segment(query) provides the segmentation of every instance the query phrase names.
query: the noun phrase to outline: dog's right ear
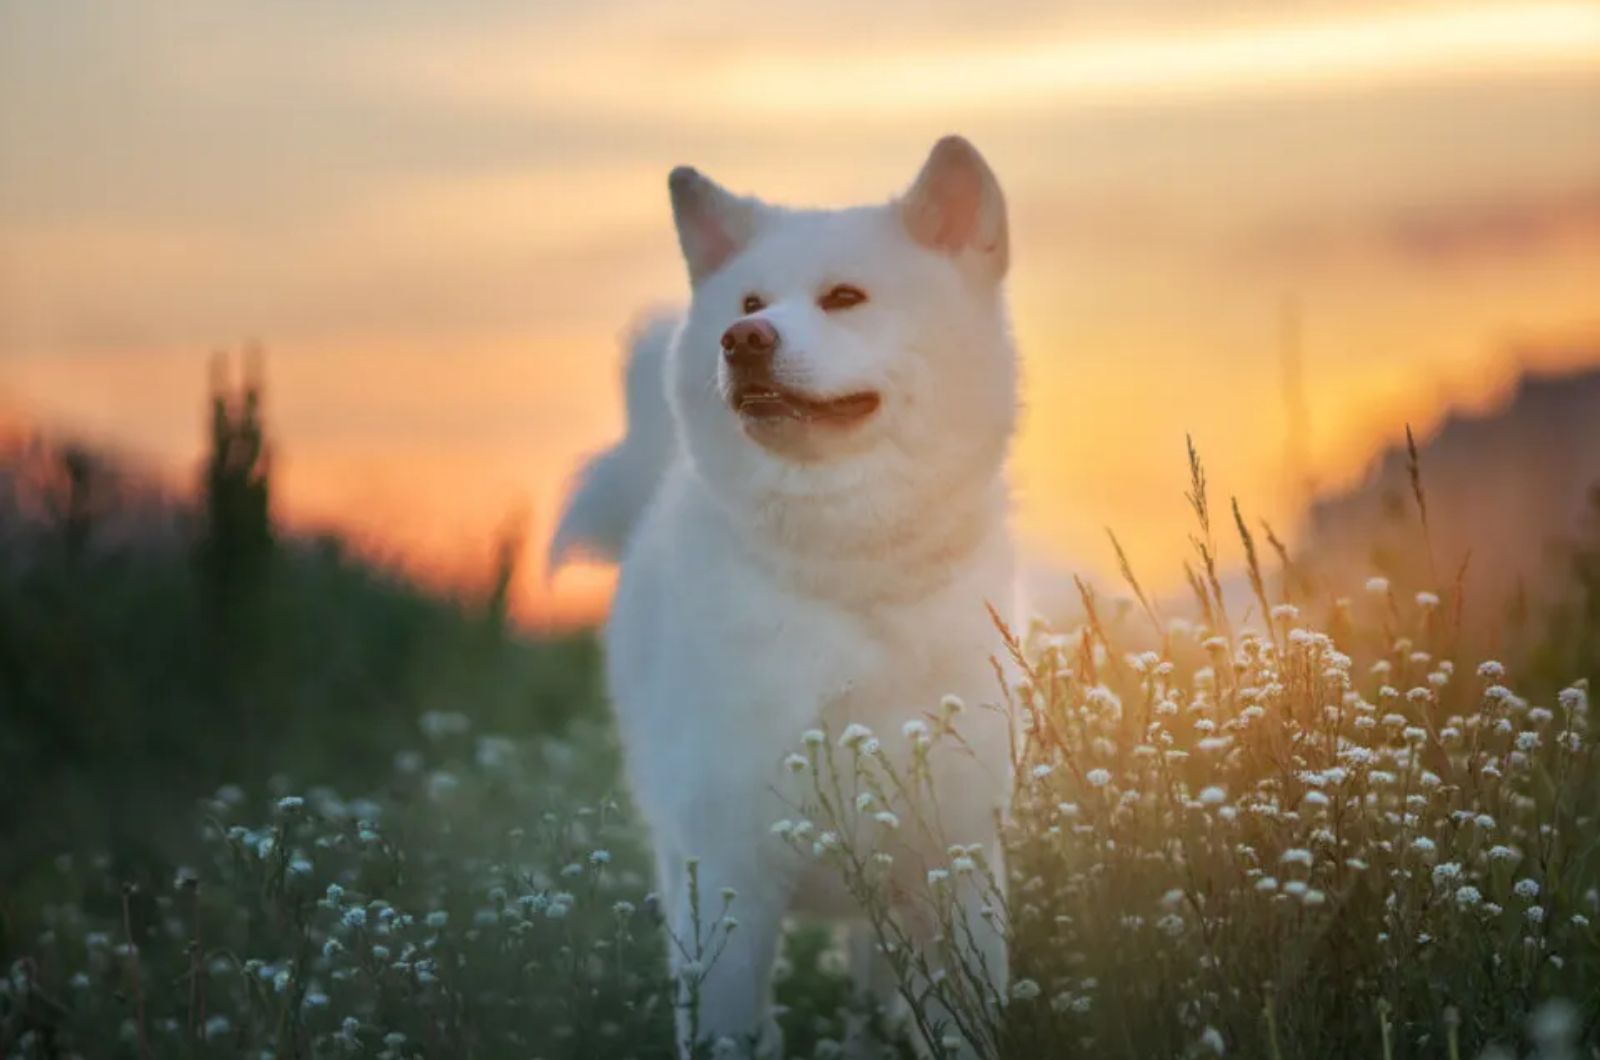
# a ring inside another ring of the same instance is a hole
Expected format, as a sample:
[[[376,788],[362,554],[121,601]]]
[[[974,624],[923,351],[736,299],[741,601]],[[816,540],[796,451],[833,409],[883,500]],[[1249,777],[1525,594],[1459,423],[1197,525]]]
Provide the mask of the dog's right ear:
[[[688,268],[691,284],[696,284],[718,269],[748,244],[756,230],[761,205],[757,200],[734,195],[691,167],[679,166],[669,174],[669,191],[681,249]]]
[[[919,244],[972,264],[980,274],[996,281],[1006,273],[1009,261],[1008,232],[1005,201],[997,179],[977,149],[961,136],[946,136],[935,145],[912,186],[899,201],[899,208],[905,228]]]

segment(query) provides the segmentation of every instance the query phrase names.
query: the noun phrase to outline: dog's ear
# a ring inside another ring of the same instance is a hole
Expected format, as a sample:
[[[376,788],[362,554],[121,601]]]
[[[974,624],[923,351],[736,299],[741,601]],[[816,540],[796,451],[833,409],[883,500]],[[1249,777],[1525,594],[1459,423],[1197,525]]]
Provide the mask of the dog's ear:
[[[983,274],[996,281],[1006,273],[1009,259],[1008,236],[1005,202],[997,180],[978,150],[961,136],[946,136],[935,144],[915,182],[897,203],[905,228],[920,245],[970,261]]]
[[[734,195],[690,166],[678,166],[669,175],[669,191],[681,249],[693,284],[716,271],[747,244],[755,233],[761,208],[757,200]]]

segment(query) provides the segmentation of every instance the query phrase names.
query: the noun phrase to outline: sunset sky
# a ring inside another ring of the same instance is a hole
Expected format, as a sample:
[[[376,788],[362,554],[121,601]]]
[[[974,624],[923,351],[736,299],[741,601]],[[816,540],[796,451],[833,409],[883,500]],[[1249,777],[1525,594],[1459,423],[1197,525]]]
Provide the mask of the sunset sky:
[[[569,468],[620,430],[617,338],[640,309],[682,301],[687,289],[667,212],[665,173],[689,161],[731,187],[798,204],[880,200],[904,187],[939,134],[962,131],[985,152],[1010,196],[1013,312],[1025,363],[1026,418],[1015,459],[1019,529],[1040,570],[1106,572],[1103,525],[1115,526],[1152,583],[1171,584],[1184,538],[1183,435],[1193,433],[1218,488],[1291,530],[1297,508],[1282,373],[1285,305],[1299,306],[1309,472],[1324,489],[1348,484],[1408,419],[1425,431],[1452,405],[1489,406],[1514,376],[1518,352],[1548,363],[1600,355],[1600,8],[1594,2],[1230,3],[1220,0],[754,5],[730,0],[335,4],[149,0],[0,0],[0,409],[123,447],[183,482],[199,456],[207,354],[256,339],[266,346],[270,423],[280,448],[280,513],[292,523],[344,526],[373,547],[448,576],[486,566],[495,528],[524,511],[531,535],[520,610],[535,622],[592,615],[603,599],[605,572],[573,570],[548,590],[537,560]]]

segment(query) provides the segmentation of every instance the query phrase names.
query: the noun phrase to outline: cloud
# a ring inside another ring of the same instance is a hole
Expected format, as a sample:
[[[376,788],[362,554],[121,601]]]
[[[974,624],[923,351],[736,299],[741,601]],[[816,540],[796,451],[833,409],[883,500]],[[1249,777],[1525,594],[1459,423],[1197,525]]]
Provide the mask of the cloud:
[[[1600,190],[1587,185],[1565,189],[1515,189],[1383,206],[1359,216],[1304,218],[1269,225],[1244,240],[1242,256],[1256,266],[1319,266],[1343,263],[1361,264],[1379,259],[1414,267],[1431,269],[1474,263],[1512,264],[1545,256],[1573,244],[1600,244]]]
[[[647,18],[642,25],[577,23],[564,35],[544,38],[530,55],[527,38],[486,39],[474,33],[385,38],[354,58],[354,78],[471,107],[504,107],[536,113],[556,109],[600,120],[645,115],[691,121],[758,122],[780,117],[820,124],[877,124],[913,113],[972,115],[1019,107],[1034,111],[1111,103],[1275,96],[1285,93],[1519,73],[1600,69],[1600,10],[1585,2],[1503,2],[1399,9],[1370,8],[1201,24],[1172,16],[1138,29],[1095,30],[1081,21],[1042,22],[975,41],[961,33],[885,35],[864,8],[849,35],[776,32],[766,18],[741,21],[717,3],[685,9],[665,26]]]
[[[1377,238],[1387,251],[1425,265],[1439,265],[1478,258],[1508,260],[1545,253],[1554,245],[1572,240],[1600,239],[1600,189],[1582,189],[1533,197],[1511,197],[1449,205],[1421,206],[1383,218],[1377,229]]]

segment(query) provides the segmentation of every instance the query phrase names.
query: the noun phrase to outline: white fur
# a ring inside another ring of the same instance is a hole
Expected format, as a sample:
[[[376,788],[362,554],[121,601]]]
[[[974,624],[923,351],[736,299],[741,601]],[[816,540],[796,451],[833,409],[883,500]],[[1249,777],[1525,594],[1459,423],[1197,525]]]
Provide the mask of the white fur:
[[[643,388],[652,362],[648,343],[638,343],[629,382],[630,437],[590,465],[555,542],[554,556],[585,547],[605,554],[627,541],[608,631],[608,671],[632,788],[655,837],[663,905],[679,937],[689,935],[685,858],[698,857],[705,916],[715,917],[720,887],[733,887],[739,928],[703,986],[702,1031],[713,1036],[769,1035],[769,982],[784,915],[790,908],[845,912],[828,870],[798,856],[770,834],[770,824],[789,812],[781,800],[781,761],[808,728],[864,723],[895,746],[902,722],[934,709],[947,692],[973,703],[996,696],[988,655],[997,645],[984,604],[1011,613],[1014,587],[1003,464],[1016,417],[1016,363],[1002,296],[1007,248],[1003,198],[989,168],[966,141],[951,137],[937,145],[910,192],[886,204],[839,210],[790,210],[731,195],[691,170],[675,170],[671,182],[676,219],[692,282],[692,301],[667,355],[663,384],[676,432],[670,446],[660,442]],[[766,438],[729,408],[719,339],[751,292],[763,296],[762,314],[783,336],[774,371],[782,382],[823,398],[874,389],[882,407],[852,428],[799,424]],[[998,717],[975,709],[962,717],[974,756],[944,756],[940,801],[952,839],[995,845],[993,817],[1008,790],[1006,733]],[[971,910],[967,912],[998,986],[1004,984],[1004,942]],[[855,284],[869,296],[861,306],[825,313],[816,298],[837,283]],[[617,515],[643,510],[630,530]],[[948,861],[943,851],[927,851],[929,865]]]
[[[647,320],[633,334],[624,380],[628,433],[616,447],[591,457],[578,472],[547,551],[547,570],[553,573],[570,559],[581,557],[611,561],[619,560],[627,540],[653,494],[676,448],[670,411],[663,398],[663,367],[676,327],[676,320],[659,317]]]

